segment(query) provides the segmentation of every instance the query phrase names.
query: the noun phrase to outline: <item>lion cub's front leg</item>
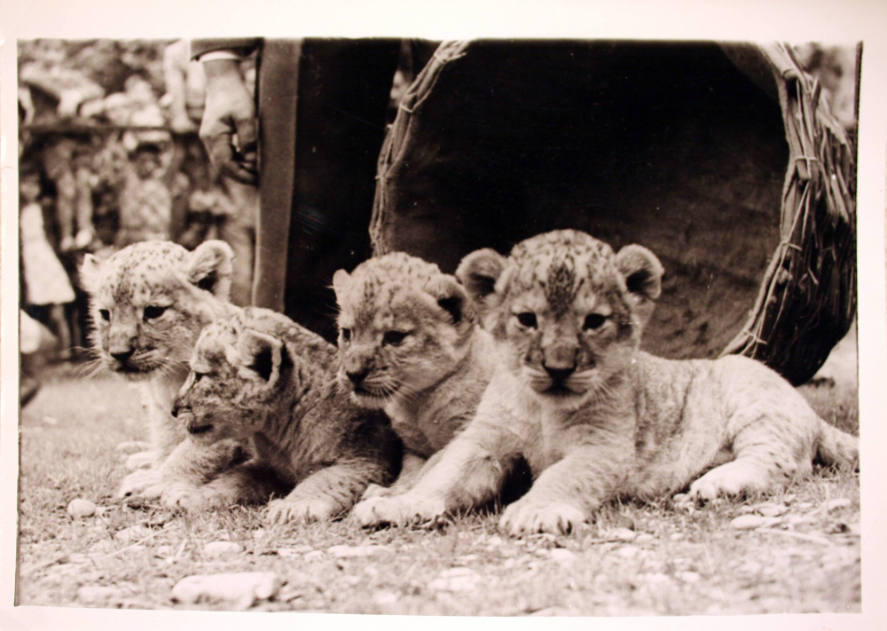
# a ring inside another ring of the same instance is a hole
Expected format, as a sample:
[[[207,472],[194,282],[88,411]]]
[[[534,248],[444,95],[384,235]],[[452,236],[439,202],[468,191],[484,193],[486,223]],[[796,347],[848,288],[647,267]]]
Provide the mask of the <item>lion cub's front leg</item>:
[[[495,440],[479,441],[467,430],[431,459],[412,488],[398,495],[383,497],[374,497],[359,502],[354,508],[353,515],[362,526],[371,526],[384,524],[401,525],[429,522],[449,511],[472,507],[489,500],[497,493],[507,472],[500,454],[486,447],[484,443],[496,444]]]
[[[626,459],[620,457],[624,450],[597,445],[576,448],[561,460],[545,469],[536,480],[527,494],[506,508],[499,522],[499,528],[513,536],[543,532],[558,534],[574,531],[592,519],[594,510],[613,496],[620,474],[619,463]]]
[[[381,484],[387,482],[387,470],[381,463],[366,459],[357,458],[343,461],[316,471],[301,482],[284,498],[272,500],[267,507],[267,520],[273,523],[324,521],[334,519],[341,516],[349,510],[371,482]]]

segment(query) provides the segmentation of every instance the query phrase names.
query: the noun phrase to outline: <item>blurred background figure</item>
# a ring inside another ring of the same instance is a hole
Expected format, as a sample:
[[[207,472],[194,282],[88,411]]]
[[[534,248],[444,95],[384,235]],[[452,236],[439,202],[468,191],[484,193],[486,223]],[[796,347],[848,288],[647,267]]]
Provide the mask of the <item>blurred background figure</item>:
[[[74,301],[75,295],[67,274],[48,240],[44,229],[43,210],[39,201],[41,190],[39,175],[35,172],[20,172],[20,245],[24,303],[26,308],[43,316],[53,328],[52,332],[58,340],[58,357],[66,359],[71,355],[71,335],[68,322],[65,316],[65,305]]]

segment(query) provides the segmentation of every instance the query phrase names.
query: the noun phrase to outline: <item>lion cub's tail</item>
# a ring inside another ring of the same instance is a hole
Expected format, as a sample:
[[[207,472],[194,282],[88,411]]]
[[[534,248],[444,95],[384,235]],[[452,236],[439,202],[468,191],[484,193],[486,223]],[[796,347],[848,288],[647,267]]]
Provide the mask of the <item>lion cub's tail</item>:
[[[828,465],[837,465],[851,467],[857,470],[859,466],[858,443],[858,438],[840,430],[820,419],[820,433],[817,451],[818,459]]]

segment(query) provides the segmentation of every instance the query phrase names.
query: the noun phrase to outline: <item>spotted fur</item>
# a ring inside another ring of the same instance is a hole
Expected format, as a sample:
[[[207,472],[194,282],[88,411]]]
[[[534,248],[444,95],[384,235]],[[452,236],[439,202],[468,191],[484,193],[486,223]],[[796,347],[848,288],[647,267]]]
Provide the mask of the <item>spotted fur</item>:
[[[408,451],[403,473],[391,490],[371,489],[370,494],[393,494],[407,488],[426,459],[445,446],[472,416],[496,364],[491,337],[477,326],[476,312],[464,289],[453,276],[442,273],[436,265],[400,252],[369,259],[361,264],[350,274],[340,269],[332,278],[339,308],[339,380],[358,404],[369,408],[385,410]]]
[[[105,369],[136,382],[142,394],[151,447],[150,451],[136,454],[128,461],[130,468],[147,467],[130,473],[122,482],[118,495],[159,496],[168,482],[186,475],[206,476],[241,456],[241,447],[230,443],[222,445],[211,451],[195,451],[185,442],[186,434],[169,414],[171,402],[187,373],[187,363],[200,330],[208,323],[233,309],[229,302],[232,250],[223,241],[207,241],[191,252],[173,242],[147,241],[130,245],[103,261],[87,254],[80,267],[80,282],[90,295],[91,339],[100,363]]]
[[[208,446],[225,439],[250,440],[256,445],[256,456],[204,485],[178,488],[178,505],[191,510],[265,501],[271,493],[284,487],[292,489],[287,496],[270,502],[267,515],[272,522],[332,519],[346,513],[369,484],[388,484],[400,465],[401,445],[383,412],[358,407],[337,383],[335,371],[336,353],[335,347],[285,316],[266,309],[246,308],[203,329],[190,362],[191,371],[174,402],[174,414],[195,440]]]
[[[487,249],[467,255],[456,274],[466,284],[497,342],[503,362],[491,380],[473,419],[407,493],[393,498],[372,498],[355,506],[354,514],[363,524],[400,523],[431,519],[445,512],[476,506],[493,496],[516,457],[525,458],[536,480],[526,495],[506,508],[499,525],[512,535],[541,531],[564,532],[589,520],[603,503],[618,497],[655,498],[689,488],[688,497],[704,499],[777,489],[810,472],[813,459],[852,467],[858,460],[856,438],[824,423],[787,381],[765,366],[746,357],[730,356],[715,360],[667,360],[639,351],[640,333],[660,292],[662,265],[648,249],[632,244],[614,254],[609,246],[580,231],[564,230],[542,234],[518,244],[507,258]]]

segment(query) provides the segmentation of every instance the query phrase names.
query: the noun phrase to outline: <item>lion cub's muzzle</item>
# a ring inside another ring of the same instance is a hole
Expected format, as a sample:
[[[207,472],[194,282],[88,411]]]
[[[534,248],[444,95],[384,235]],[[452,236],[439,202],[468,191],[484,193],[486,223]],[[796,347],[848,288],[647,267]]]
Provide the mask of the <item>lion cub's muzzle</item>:
[[[172,416],[180,420],[184,425],[189,434],[196,436],[210,432],[213,428],[213,424],[201,424],[196,417],[190,407],[181,406],[176,402],[171,411]]]

